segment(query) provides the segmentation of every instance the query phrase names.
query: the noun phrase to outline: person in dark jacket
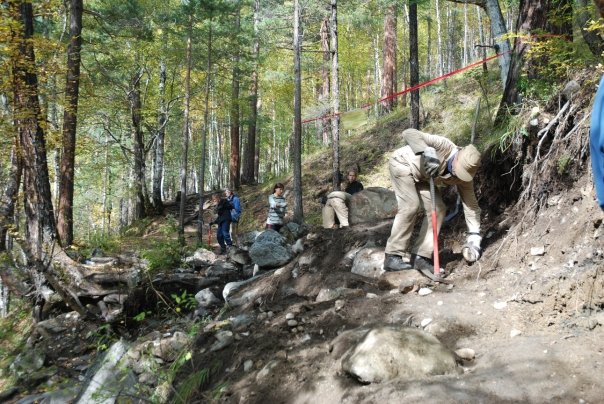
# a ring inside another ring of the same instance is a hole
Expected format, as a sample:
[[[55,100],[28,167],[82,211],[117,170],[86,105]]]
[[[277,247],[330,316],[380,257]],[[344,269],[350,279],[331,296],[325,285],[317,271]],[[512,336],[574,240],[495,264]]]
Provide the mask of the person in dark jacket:
[[[215,212],[217,216],[216,219],[209,225],[217,225],[217,240],[221,248],[220,254],[226,254],[227,248],[233,245],[230,234],[231,214],[231,209],[233,209],[233,205],[226,199],[221,198],[219,193],[212,194],[212,200],[215,205]]]
[[[229,188],[225,188],[225,194],[226,200],[230,202],[233,207],[231,210],[231,229],[230,233],[233,241],[237,246],[237,240],[238,224],[242,211],[241,207],[240,198]]]
[[[337,216],[341,228],[349,226],[348,215],[348,204],[352,195],[363,190],[363,186],[361,182],[357,181],[357,173],[354,169],[347,172],[347,186],[344,191],[334,191],[328,194],[322,211],[323,225],[324,228],[332,229],[339,228],[335,221],[335,217]]]

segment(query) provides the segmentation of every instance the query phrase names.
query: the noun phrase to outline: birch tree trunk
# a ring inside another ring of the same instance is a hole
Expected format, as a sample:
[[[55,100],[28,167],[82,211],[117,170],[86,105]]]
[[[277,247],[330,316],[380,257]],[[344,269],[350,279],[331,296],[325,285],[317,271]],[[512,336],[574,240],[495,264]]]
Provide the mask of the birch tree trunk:
[[[70,0],[70,41],[67,51],[67,74],[65,86],[65,104],[63,124],[62,153],[61,167],[60,171],[61,175],[59,190],[59,202],[57,220],[57,226],[58,234],[63,246],[70,246],[73,241],[73,206],[76,136],[80,73],[80,54],[82,42],[81,36],[82,24],[83,0]]]
[[[167,122],[167,114],[165,98],[166,68],[165,60],[160,61],[159,83],[158,87],[159,93],[158,126],[155,143],[153,164],[152,171],[152,201],[156,212],[161,212],[163,205],[163,196],[162,187],[164,172],[164,153],[165,129]]]
[[[206,147],[210,123],[209,122],[209,102],[212,73],[212,54],[213,36],[212,15],[210,15],[208,24],[209,24],[207,57],[206,78],[204,100],[204,128],[202,136],[200,174],[200,179],[199,192],[200,196],[198,208],[199,213],[198,218],[197,234],[198,244],[201,245],[203,241],[203,214],[204,198],[205,182],[206,160]]]
[[[329,105],[330,89],[330,70],[329,65],[330,59],[329,40],[330,42],[329,33],[329,17],[325,17],[321,23],[320,33],[322,57],[321,74],[322,80],[319,98],[319,102],[321,106],[322,115],[329,115],[330,111]],[[325,118],[320,121],[321,131],[321,137],[323,145],[328,145],[330,141],[331,127],[329,118]]]
[[[294,159],[293,170],[293,183],[294,205],[293,220],[295,223],[302,224],[304,220],[303,212],[302,197],[301,164],[302,143],[301,104],[301,74],[300,57],[301,53],[300,22],[300,5],[299,0],[294,0],[294,29],[293,38],[294,60],[294,113],[293,148]]]
[[[510,68],[511,58],[509,41],[505,37],[508,31],[507,31],[498,0],[486,0],[486,11],[489,18],[492,33],[496,43],[496,49],[497,53],[502,55],[498,59],[500,70],[500,75],[502,84],[505,88],[508,72]]]
[[[388,7],[384,21],[384,36],[383,59],[383,74],[381,98],[391,97],[396,91],[395,85],[396,67],[396,6],[393,5]],[[381,113],[390,113],[393,109],[394,103],[392,98],[389,98],[381,102]]]
[[[438,71],[438,75],[441,76],[444,74],[444,62],[443,57],[444,49],[443,51],[442,32],[442,24],[441,20],[439,0],[435,0],[435,5],[437,25],[437,55]]]
[[[337,12],[337,0],[331,0],[331,7],[330,30],[332,64],[331,73],[331,85],[332,107],[333,118],[331,123],[332,127],[333,171],[333,190],[340,190],[340,156],[339,133],[340,127],[339,104],[339,73],[338,50]]]
[[[468,64],[469,48],[469,35],[468,14],[468,10],[467,3],[464,3],[464,28],[463,49],[462,66],[464,66]]]
[[[188,154],[190,123],[189,117],[190,111],[190,83],[192,63],[192,34],[193,18],[191,13],[188,18],[187,40],[186,47],[186,57],[185,86],[183,112],[183,124],[182,141],[183,141],[181,162],[180,175],[180,195],[179,218],[179,235],[180,241],[184,246],[184,219],[185,213],[187,188]]]

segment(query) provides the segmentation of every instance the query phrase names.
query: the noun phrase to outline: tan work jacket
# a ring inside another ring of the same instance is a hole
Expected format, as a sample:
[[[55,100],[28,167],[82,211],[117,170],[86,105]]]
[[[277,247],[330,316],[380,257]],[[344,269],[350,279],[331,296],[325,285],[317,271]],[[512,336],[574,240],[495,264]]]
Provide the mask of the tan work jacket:
[[[445,174],[448,159],[454,155],[460,148],[447,138],[441,136],[428,134],[414,129],[407,129],[402,133],[403,139],[407,142],[407,146],[398,149],[392,154],[392,159],[399,163],[409,167],[413,178],[415,182],[428,182],[430,177],[426,173],[424,169],[423,152],[427,147],[432,147],[435,149],[440,162],[439,170],[439,174],[435,179],[435,185],[439,186],[452,185],[456,185],[461,198],[466,222],[469,232],[480,233],[480,219],[481,211],[474,192],[473,181],[465,182],[460,179],[449,174]]]

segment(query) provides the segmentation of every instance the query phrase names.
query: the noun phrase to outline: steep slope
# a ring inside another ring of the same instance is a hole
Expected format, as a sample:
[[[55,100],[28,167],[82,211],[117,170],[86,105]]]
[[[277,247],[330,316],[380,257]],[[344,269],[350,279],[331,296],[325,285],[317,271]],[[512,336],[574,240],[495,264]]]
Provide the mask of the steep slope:
[[[211,379],[196,397],[204,402],[212,391],[220,393],[221,402],[280,403],[335,402],[601,402],[604,392],[599,381],[604,358],[604,276],[602,232],[603,213],[596,206],[586,150],[592,76],[578,77],[582,90],[566,100],[543,107],[539,114],[532,110],[519,117],[519,130],[510,135],[509,147],[494,146],[487,151],[477,186],[483,210],[484,256],[479,262],[469,267],[461,258],[460,248],[464,238],[463,217],[457,217],[442,229],[443,263],[452,273],[453,286],[435,285],[426,280],[411,278],[412,283],[430,288],[432,294],[402,293],[395,283],[350,274],[354,254],[362,247],[382,248],[389,234],[391,221],[356,226],[335,232],[314,227],[305,242],[306,251],[284,268],[265,277],[253,287],[255,300],[233,310],[224,316],[250,315],[251,323],[235,331],[237,341],[222,351],[210,352],[204,348],[213,340],[211,327],[198,338],[199,351],[194,361],[204,367],[214,366]],[[472,348],[476,358],[463,361],[458,375],[366,385],[359,384],[341,371],[342,352],[337,338],[343,331],[389,324],[401,324],[429,331],[451,349]],[[316,197],[326,186],[311,187]],[[287,324],[293,317],[298,325]]]

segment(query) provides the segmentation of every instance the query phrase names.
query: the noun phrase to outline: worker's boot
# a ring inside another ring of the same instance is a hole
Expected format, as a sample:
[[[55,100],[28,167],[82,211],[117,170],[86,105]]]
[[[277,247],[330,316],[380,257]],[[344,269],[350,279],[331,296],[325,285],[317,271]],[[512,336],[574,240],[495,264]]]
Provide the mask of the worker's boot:
[[[384,271],[397,271],[413,269],[412,265],[408,262],[404,260],[401,256],[390,254],[385,254],[385,257],[383,267]]]

